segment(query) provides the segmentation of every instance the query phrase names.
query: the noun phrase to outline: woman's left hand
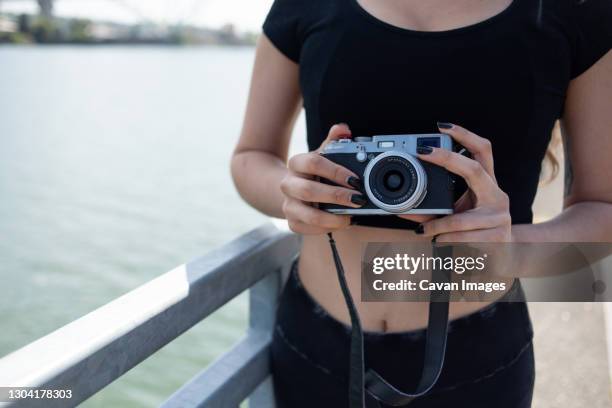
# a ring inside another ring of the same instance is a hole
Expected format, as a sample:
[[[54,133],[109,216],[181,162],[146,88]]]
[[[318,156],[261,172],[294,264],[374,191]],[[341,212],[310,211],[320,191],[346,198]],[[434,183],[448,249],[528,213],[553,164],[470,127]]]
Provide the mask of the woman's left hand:
[[[464,146],[471,154],[472,158],[465,157],[461,154],[438,148],[432,148],[418,155],[419,159],[441,166],[465,179],[469,190],[455,203],[454,214],[440,218],[433,219],[421,224],[416,232],[427,236],[436,237],[436,242],[512,242],[512,237],[508,195],[498,187],[494,174],[492,148],[490,141],[475,134],[457,125],[438,123],[440,130],[449,135],[457,142]]]

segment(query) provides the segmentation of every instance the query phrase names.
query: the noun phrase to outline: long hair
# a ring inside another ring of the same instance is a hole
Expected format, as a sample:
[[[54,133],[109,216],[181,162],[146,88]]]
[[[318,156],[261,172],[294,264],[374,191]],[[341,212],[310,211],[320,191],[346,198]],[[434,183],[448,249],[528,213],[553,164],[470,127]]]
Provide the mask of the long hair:
[[[558,156],[562,145],[562,141],[559,123],[558,121],[554,127],[552,133],[551,138],[544,157],[541,175],[541,183],[546,184],[552,182],[558,175],[560,171],[560,162]]]

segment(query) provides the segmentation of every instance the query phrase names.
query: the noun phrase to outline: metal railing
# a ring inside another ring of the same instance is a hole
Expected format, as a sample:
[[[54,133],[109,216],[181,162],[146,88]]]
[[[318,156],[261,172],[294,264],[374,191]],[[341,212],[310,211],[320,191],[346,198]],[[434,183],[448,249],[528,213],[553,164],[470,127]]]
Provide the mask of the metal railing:
[[[276,301],[284,279],[299,249],[299,237],[267,224],[242,236],[219,249],[164,274],[88,314],[0,359],[0,385],[8,387],[38,387],[46,389],[72,389],[72,399],[25,400],[0,406],[23,407],[29,406],[62,407],[76,406],[109,384],[244,291],[249,289],[249,328],[242,340],[179,389],[161,405],[165,408],[184,407],[236,407],[245,399],[250,398],[250,407],[274,407],[269,368],[269,353]]]

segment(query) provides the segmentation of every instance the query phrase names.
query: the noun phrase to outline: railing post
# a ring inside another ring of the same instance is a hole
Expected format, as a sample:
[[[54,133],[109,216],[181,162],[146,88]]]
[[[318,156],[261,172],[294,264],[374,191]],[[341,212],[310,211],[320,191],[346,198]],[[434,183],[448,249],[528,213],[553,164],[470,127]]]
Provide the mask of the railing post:
[[[293,258],[291,258],[283,268],[268,275],[249,290],[249,331],[255,331],[269,333],[271,337],[274,331],[276,310],[278,298],[287,277],[293,264]],[[274,408],[275,404],[272,377],[268,376],[253,392],[249,398],[249,408]]]

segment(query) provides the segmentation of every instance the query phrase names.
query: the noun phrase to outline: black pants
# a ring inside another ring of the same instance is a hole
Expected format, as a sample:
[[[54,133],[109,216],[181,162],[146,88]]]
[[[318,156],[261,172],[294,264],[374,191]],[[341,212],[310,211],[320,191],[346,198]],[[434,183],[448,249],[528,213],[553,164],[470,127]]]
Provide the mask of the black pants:
[[[530,408],[535,375],[532,340],[533,332],[525,302],[498,301],[470,315],[450,321],[445,363],[440,379],[430,394],[409,404],[410,408],[450,407],[483,408]],[[272,346],[272,367],[278,408],[301,408],[348,407],[348,383],[350,327],[330,316],[304,289],[294,268],[281,296]],[[408,391],[416,388],[422,368],[424,351],[425,329],[406,332],[390,333],[365,332],[365,367],[371,367],[397,388]]]

